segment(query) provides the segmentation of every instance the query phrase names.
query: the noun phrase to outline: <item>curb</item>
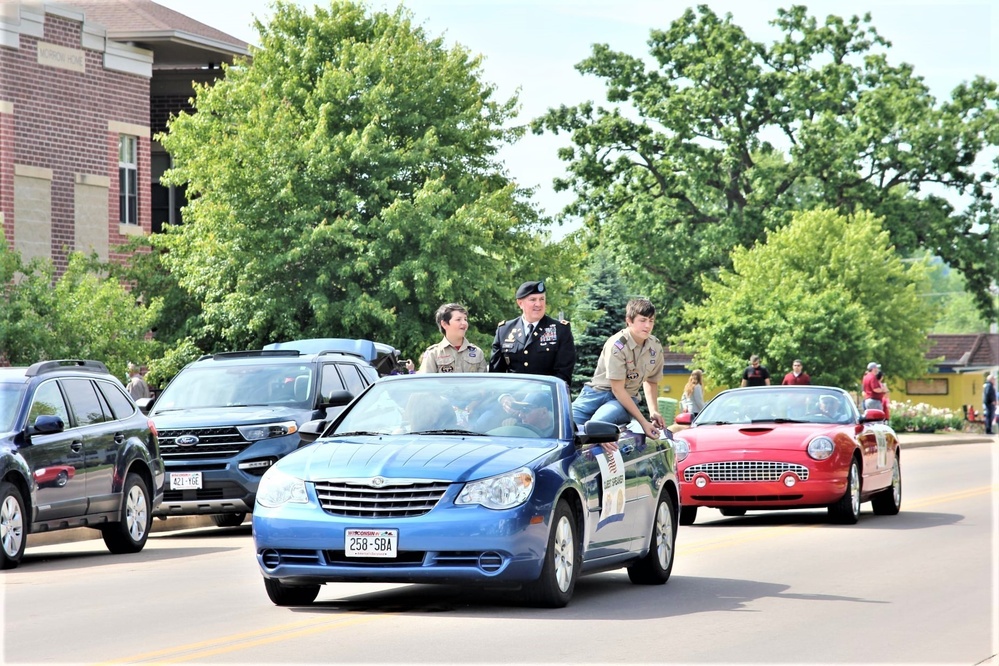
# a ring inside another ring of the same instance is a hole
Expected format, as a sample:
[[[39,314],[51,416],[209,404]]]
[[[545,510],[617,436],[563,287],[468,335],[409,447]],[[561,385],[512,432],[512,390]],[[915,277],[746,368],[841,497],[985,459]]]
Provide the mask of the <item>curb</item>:
[[[97,528],[80,527],[61,530],[28,534],[26,548],[101,539],[101,534]],[[211,515],[193,515],[191,516],[172,516],[165,519],[154,517],[151,528],[150,534],[208,527],[216,527]],[[251,518],[248,513],[247,519]]]

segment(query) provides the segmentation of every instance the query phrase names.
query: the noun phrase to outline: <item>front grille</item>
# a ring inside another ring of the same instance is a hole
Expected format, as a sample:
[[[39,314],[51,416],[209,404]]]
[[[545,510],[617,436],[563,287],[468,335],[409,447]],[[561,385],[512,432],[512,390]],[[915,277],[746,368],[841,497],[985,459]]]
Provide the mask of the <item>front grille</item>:
[[[394,484],[390,481],[385,485],[377,488],[367,485],[358,485],[337,481],[324,481],[315,483],[315,488],[320,504],[325,512],[338,516],[352,516],[370,518],[387,518],[421,516],[430,511],[438,502],[449,487],[448,482],[437,482]]]
[[[423,563],[425,556],[425,551],[399,551],[397,558],[347,557],[344,550],[325,550],[324,555],[327,565],[338,566],[359,566],[385,568],[419,565]]]
[[[712,482],[774,482],[779,480],[782,475],[788,472],[792,472],[802,481],[806,481],[810,475],[807,467],[801,465],[783,462],[765,461],[727,461],[723,462],[706,463],[690,466],[684,470],[684,480],[690,482],[699,472],[707,475]]]
[[[209,489],[187,490],[164,490],[164,502],[199,501],[206,501],[227,499],[223,488],[213,488]],[[235,498],[241,498],[246,492],[240,492],[239,494],[231,494],[230,499]]]
[[[246,441],[235,427],[220,427],[177,429],[159,430],[159,439],[161,454],[164,460],[186,460],[193,461],[209,458],[227,458],[235,456],[250,446],[250,442]],[[198,437],[199,441],[196,445],[187,447],[176,445],[176,439],[184,435],[194,435]]]

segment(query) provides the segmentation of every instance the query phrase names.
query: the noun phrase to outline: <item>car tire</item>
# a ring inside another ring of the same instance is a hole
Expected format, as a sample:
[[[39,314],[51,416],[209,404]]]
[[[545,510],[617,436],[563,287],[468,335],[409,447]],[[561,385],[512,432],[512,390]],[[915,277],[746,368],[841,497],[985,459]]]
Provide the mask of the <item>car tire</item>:
[[[902,490],[901,483],[900,463],[898,455],[896,454],[893,461],[892,470],[892,481],[890,486],[872,497],[872,506],[873,512],[877,515],[896,515],[900,512]]]
[[[676,510],[669,495],[664,491],[661,495],[657,504],[652,527],[650,546],[648,554],[626,569],[632,583],[644,585],[660,585],[666,583],[670,577],[675,556],[676,524]]]
[[[246,513],[244,511],[239,513],[213,514],[212,519],[216,526],[221,527],[236,527],[241,525],[244,521],[246,517]]]
[[[0,569],[12,569],[18,566],[23,556],[26,544],[25,505],[21,492],[14,484],[5,481],[0,484]]]
[[[746,511],[745,509],[725,508],[718,509],[723,516],[728,517],[741,517],[745,515]]]
[[[103,540],[111,553],[116,554],[136,553],[142,550],[148,538],[152,519],[151,502],[147,485],[141,476],[133,472],[126,475],[119,521],[105,525],[101,528]]]
[[[61,488],[66,486],[69,479],[67,471],[60,471],[55,480],[55,485]]]
[[[698,507],[696,506],[686,506],[681,508],[679,518],[679,525],[686,526],[693,525],[696,519]]]
[[[302,585],[294,586],[284,584],[278,580],[265,578],[264,582],[266,591],[271,601],[278,606],[301,606],[313,604],[320,590],[320,585]]]
[[[556,505],[541,573],[538,579],[524,586],[524,591],[527,602],[534,606],[549,608],[558,608],[566,606],[572,597],[582,562],[581,540],[578,534],[576,519],[567,502],[563,499]]]
[[[835,503],[828,507],[829,516],[832,522],[839,524],[856,524],[859,518],[861,499],[861,486],[859,464],[856,457],[852,457],[847,476],[847,486],[842,497]]]

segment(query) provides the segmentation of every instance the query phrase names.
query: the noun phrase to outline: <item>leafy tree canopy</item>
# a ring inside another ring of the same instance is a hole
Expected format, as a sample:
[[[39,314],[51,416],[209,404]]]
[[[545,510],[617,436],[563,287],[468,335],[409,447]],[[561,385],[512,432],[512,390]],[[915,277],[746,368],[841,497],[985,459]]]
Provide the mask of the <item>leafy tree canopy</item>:
[[[867,212],[845,217],[828,208],[795,214],[788,226],[768,234],[766,242],[750,249],[738,248],[732,254],[732,269],[722,269],[716,277],[706,277],[701,284],[708,296],[702,304],[685,306],[682,317],[690,332],[676,337],[695,354],[693,365],[704,369],[715,385],[737,386],[750,355],[758,354],[776,378],[790,370],[793,359],[801,358],[814,383],[855,389],[869,361],[877,361],[889,377],[918,377],[928,370],[926,336],[935,319],[934,305],[925,297],[929,283],[927,262],[902,262],[880,220]]]
[[[621,276],[619,267],[607,251],[603,250],[594,253],[585,272],[585,278],[580,286],[573,318],[573,336],[577,355],[572,385],[573,394],[577,394],[585,383],[591,380],[604,344],[609,337],[626,326],[625,320],[628,291]]]
[[[826,204],[845,214],[866,210],[882,218],[899,253],[927,250],[962,272],[981,312],[994,321],[988,287],[998,275],[994,168],[985,165],[999,145],[997,84],[980,77],[956,87],[950,99],[939,103],[909,64],[891,65],[885,54],[890,45],[865,18],[829,16],[821,25],[802,5],[779,11],[773,23],[784,36],[770,45],[750,40],[741,28],[702,5],[685,13],[665,30],[653,30],[647,45],[654,65],[601,44],[576,69],[605,79],[609,109],[589,103],[553,109],[532,124],[534,131],[569,132],[572,144],[560,152],[568,166],[569,177],[556,181],[556,189],[573,189],[578,197],[565,212],[583,217],[597,242],[613,246],[637,286],[668,307],[699,301],[703,296],[697,276],[729,265],[731,247],[748,247],[764,237],[765,228],[787,224],[791,212]]]
[[[165,178],[175,184],[187,183],[190,202],[184,211],[184,222],[153,241],[165,250],[161,260],[202,307],[197,337],[230,348],[258,347],[269,342],[304,337],[362,337],[388,342],[415,354],[439,336],[432,315],[441,303],[455,301],[466,304],[480,322],[495,322],[507,315],[517,281],[548,278],[561,272],[567,257],[559,245],[544,245],[538,214],[496,161],[498,147],[519,135],[507,126],[516,109],[516,99],[494,101],[494,88],[481,80],[481,60],[424,33],[401,6],[393,13],[367,13],[360,3],[334,0],[327,9],[315,7],[312,15],[294,3],[277,2],[270,24],[257,23],[261,46],[250,61],[228,68],[224,80],[195,90],[194,112],[173,119],[161,140],[176,164]]]
[[[4,239],[0,237],[0,326],[0,357],[13,365],[28,365],[41,360],[80,358],[102,361],[118,378],[124,378],[128,362],[145,363],[159,354],[158,344],[146,336],[157,313],[158,302],[147,306],[136,304],[135,298],[118,280],[106,278],[106,267],[94,256],[71,253],[66,271],[56,280],[52,262],[43,259],[23,260],[20,253],[9,249]]]

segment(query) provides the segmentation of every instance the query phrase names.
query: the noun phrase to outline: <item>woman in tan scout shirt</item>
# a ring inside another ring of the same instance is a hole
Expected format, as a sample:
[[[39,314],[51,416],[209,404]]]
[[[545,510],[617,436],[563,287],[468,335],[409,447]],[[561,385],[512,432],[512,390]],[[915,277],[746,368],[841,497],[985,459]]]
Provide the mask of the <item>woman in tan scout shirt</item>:
[[[465,337],[468,326],[468,310],[461,305],[456,303],[450,303],[440,306],[435,315],[435,320],[444,337],[442,341],[427,348],[422,357],[419,373],[483,372],[487,371],[487,364],[482,350],[468,342]]]

